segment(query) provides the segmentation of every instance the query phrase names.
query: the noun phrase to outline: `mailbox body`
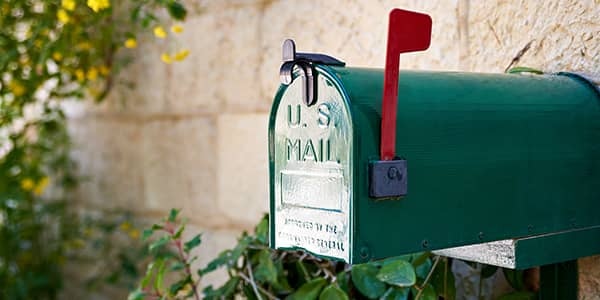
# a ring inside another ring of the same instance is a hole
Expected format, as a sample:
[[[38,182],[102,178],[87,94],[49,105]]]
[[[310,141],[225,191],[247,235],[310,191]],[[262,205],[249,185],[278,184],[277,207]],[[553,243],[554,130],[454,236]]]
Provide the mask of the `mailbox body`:
[[[564,75],[521,75],[404,71],[400,72],[397,118],[396,153],[407,161],[408,195],[393,199],[375,199],[369,197],[369,162],[379,159],[381,104],[383,70],[323,66],[317,65],[319,80],[317,103],[311,108],[304,106],[293,85],[282,86],[277,93],[270,118],[269,141],[271,192],[271,246],[279,248],[304,248],[316,254],[355,263],[427,250],[433,250],[500,240],[572,231],[591,230],[597,236],[600,223],[600,96],[592,85],[576,77]],[[316,124],[326,119],[333,125],[333,160],[324,162],[314,158],[310,149],[287,144],[290,135],[309,136],[314,127],[299,122],[297,127],[284,129],[294,114],[295,104],[314,111]],[[296,149],[300,155],[290,168],[306,177],[283,176]],[[337,109],[328,111],[325,119],[319,107],[336,97]],[[329,219],[334,230],[319,235],[313,226],[328,226]],[[333,185],[323,184],[325,192],[314,191],[317,182],[338,182]],[[337,211],[318,205],[341,201]],[[286,199],[305,193],[309,188],[308,196],[291,202]],[[306,176],[321,169],[325,167],[324,177]],[[330,201],[339,189],[343,196]],[[317,217],[304,223],[304,215]]]

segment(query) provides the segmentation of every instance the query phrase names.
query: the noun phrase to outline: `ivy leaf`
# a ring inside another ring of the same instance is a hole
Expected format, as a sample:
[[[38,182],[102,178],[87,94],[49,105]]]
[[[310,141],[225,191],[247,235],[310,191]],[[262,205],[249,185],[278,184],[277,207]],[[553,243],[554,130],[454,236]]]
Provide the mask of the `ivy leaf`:
[[[172,263],[169,269],[171,271],[179,271],[184,269],[185,268],[185,264],[183,262],[179,261],[176,261]]]
[[[177,20],[184,20],[187,14],[187,12],[185,8],[182,4],[177,1],[170,1],[170,2],[167,7],[168,13],[169,11],[170,16]]]
[[[144,229],[142,235],[142,241],[146,241],[147,239],[153,235],[154,231],[155,230],[149,229]]]
[[[408,288],[390,287],[386,292],[381,298],[381,300],[407,300],[409,295],[410,289]]]
[[[254,275],[255,279],[259,282],[277,283],[277,271],[272,259],[271,259],[269,250],[263,249],[258,254],[258,264],[255,270]]]
[[[168,236],[163,236],[157,240],[153,242],[149,245],[149,250],[151,253],[167,244],[170,240],[170,237]]]
[[[317,278],[313,280],[308,282],[303,285],[295,292],[287,297],[286,300],[313,300],[317,299],[323,288],[327,283],[326,279],[322,278]]]
[[[175,222],[178,214],[179,214],[180,210],[176,209],[171,209],[169,214],[168,221],[171,222]]]
[[[377,298],[384,294],[386,290],[386,285],[382,282],[377,279],[376,276],[378,272],[378,268],[374,265],[368,263],[366,264],[361,264],[353,266],[351,271],[352,281],[355,287],[365,296],[372,299]]]
[[[179,239],[182,235],[182,234],[185,229],[185,225],[181,225],[174,235],[173,234],[173,239]]]
[[[346,293],[342,290],[335,284],[333,284],[324,288],[319,297],[319,300],[347,300],[349,299]]]
[[[376,278],[383,282],[393,285],[401,287],[408,287],[414,285],[416,282],[416,276],[414,268],[410,263],[404,260],[399,259],[391,263],[384,265],[381,269],[376,276]]]
[[[532,292],[529,292],[519,291],[517,292],[512,292],[508,294],[503,295],[498,298],[498,300],[533,300],[537,299],[536,294]]]
[[[198,234],[188,241],[184,243],[184,250],[187,254],[188,253],[193,249],[199,245],[201,244],[201,234]]]

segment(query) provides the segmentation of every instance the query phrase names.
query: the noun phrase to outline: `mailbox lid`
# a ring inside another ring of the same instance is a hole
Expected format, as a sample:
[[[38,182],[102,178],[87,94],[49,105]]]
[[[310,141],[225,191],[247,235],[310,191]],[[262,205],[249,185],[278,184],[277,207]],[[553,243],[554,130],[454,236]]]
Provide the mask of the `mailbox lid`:
[[[400,72],[396,143],[397,155],[408,161],[408,195],[402,199],[378,201],[368,197],[368,176],[366,166],[370,160],[378,160],[383,70],[351,68],[326,68],[337,78],[348,95],[353,117],[355,142],[354,213],[354,263],[424,250],[430,250],[593,227],[600,224],[600,169],[600,103],[597,91],[584,82],[566,76],[548,75],[540,76],[439,72],[404,71]]]

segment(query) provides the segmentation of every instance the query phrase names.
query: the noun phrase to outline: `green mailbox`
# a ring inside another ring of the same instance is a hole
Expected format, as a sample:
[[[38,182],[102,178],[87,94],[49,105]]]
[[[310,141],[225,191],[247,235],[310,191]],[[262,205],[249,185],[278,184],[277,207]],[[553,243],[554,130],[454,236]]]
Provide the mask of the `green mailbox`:
[[[275,248],[306,250],[317,255],[355,263],[427,250],[450,256],[518,269],[568,260],[600,252],[600,93],[594,84],[577,75],[565,73],[546,75],[490,74],[450,72],[401,71],[400,79],[393,83],[398,90],[394,132],[395,158],[382,161],[381,147],[386,133],[382,131],[382,96],[384,92],[384,70],[346,67],[342,62],[324,55],[296,53],[294,43],[288,40],[284,44],[284,63],[281,70],[282,84],[275,97],[270,117],[269,134],[271,246]]]

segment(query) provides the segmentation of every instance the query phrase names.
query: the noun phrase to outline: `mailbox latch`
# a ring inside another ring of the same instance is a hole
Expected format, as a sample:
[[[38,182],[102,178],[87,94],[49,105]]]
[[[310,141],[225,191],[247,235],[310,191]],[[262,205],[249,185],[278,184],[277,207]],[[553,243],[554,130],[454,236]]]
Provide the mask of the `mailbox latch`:
[[[295,47],[294,41],[290,39],[286,39],[283,44],[283,63],[280,69],[280,79],[282,84],[287,85],[291,84],[294,80],[293,76],[293,72],[295,65],[300,69],[303,89],[303,101],[308,106],[315,104],[317,100],[317,73],[314,68],[313,63],[317,64],[337,66],[344,66],[345,63],[337,59],[327,55],[314,53],[297,53]]]

